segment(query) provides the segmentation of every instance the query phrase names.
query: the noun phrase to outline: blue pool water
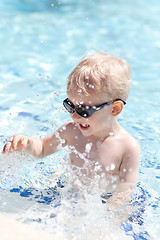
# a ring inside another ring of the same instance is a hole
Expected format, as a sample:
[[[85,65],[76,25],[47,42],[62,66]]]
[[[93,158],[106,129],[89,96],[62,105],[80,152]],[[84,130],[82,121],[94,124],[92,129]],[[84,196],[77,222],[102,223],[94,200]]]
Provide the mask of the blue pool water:
[[[107,225],[107,221],[102,221],[98,216],[94,215],[94,201],[90,201],[87,206],[89,214],[79,217],[78,211],[76,212],[77,218],[73,218],[73,212],[76,206],[67,199],[63,190],[64,199],[60,199],[59,190],[61,191],[61,185],[55,188],[57,175],[62,172],[63,168],[60,163],[63,158],[63,152],[43,161],[33,161],[30,157],[25,158],[17,153],[10,156],[0,156],[0,211],[12,215],[18,220],[32,224],[47,231],[62,235],[65,239],[76,239],[77,233],[81,233],[80,239],[90,240],[98,234],[96,239],[106,239],[106,231],[114,232],[113,239],[158,239],[160,232],[159,228],[160,216],[159,198],[160,194],[160,126],[159,122],[160,116],[159,100],[160,88],[160,33],[159,29],[160,15],[160,0],[145,1],[107,0],[80,0],[76,1],[70,0],[43,0],[39,1],[33,0],[1,0],[0,5],[0,123],[1,130],[0,135],[0,145],[2,150],[5,140],[15,133],[22,133],[33,136],[44,136],[50,134],[56,128],[69,119],[68,114],[64,112],[62,101],[66,95],[66,80],[69,73],[76,65],[84,54],[90,51],[108,51],[129,61],[132,67],[132,88],[125,108],[119,119],[121,123],[137,140],[141,147],[141,160],[139,174],[139,185],[135,197],[138,205],[142,200],[142,209],[134,219],[123,223],[119,229]],[[92,219],[92,232],[88,231],[91,226],[86,224],[88,219]],[[94,226],[99,226],[97,232],[93,230]],[[100,207],[99,216],[104,211]],[[55,184],[52,183],[55,177]],[[80,208],[84,208],[83,203]],[[76,220],[79,227],[75,224]]]

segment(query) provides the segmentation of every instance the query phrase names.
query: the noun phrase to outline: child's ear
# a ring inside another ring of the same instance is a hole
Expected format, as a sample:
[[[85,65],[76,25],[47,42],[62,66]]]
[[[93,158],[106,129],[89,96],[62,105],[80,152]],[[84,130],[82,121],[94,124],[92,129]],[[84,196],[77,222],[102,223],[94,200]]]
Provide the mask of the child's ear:
[[[113,103],[112,106],[112,113],[111,111],[112,116],[117,116],[119,113],[120,115],[120,113],[122,110],[124,105],[122,101],[117,101]]]

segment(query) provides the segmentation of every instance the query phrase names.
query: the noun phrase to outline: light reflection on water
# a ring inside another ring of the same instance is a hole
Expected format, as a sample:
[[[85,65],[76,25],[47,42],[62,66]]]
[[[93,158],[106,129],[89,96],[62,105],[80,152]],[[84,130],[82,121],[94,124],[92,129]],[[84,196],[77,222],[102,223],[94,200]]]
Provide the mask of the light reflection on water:
[[[81,239],[91,239],[97,234],[101,233],[96,239],[105,239],[105,235],[110,234],[110,239],[125,239],[142,235],[146,239],[159,239],[159,223],[160,209],[159,205],[160,183],[160,168],[159,164],[160,154],[159,148],[160,130],[159,123],[160,115],[158,99],[160,87],[159,82],[160,70],[159,56],[160,46],[159,42],[160,34],[157,24],[160,20],[159,12],[160,8],[159,0],[155,0],[151,2],[141,1],[128,2],[127,0],[107,1],[75,1],[70,0],[56,1],[40,1],[37,5],[37,1],[18,1],[2,0],[0,4],[1,13],[0,20],[0,48],[1,52],[0,59],[0,109],[1,129],[0,144],[1,148],[8,137],[17,132],[32,135],[44,136],[52,133],[54,129],[61,125],[64,119],[69,121],[69,116],[63,111],[62,101],[65,97],[66,78],[71,70],[85,53],[89,51],[99,51],[104,50],[127,59],[132,64],[133,79],[131,93],[120,119],[121,124],[137,139],[141,147],[141,158],[139,178],[140,185],[145,192],[141,193],[140,186],[137,190],[138,201],[146,197],[140,214],[143,219],[143,224],[133,222],[117,229],[118,218],[114,218],[115,224],[111,224],[111,213],[104,214],[104,206],[99,202],[99,198],[88,194],[84,198],[66,199],[69,194],[69,189],[64,192],[63,199],[59,200],[59,195],[55,195],[54,188],[57,177],[54,172],[64,170],[59,167],[59,160],[64,156],[60,155],[55,156],[56,164],[49,158],[40,163],[18,155],[10,156],[0,156],[0,171],[1,175],[0,182],[0,193],[1,211],[13,214],[16,219],[33,224],[50,232],[57,230],[56,234],[64,234],[69,239],[76,236],[81,236]],[[145,234],[146,230],[151,237],[150,238]],[[54,185],[51,181],[55,178]]]

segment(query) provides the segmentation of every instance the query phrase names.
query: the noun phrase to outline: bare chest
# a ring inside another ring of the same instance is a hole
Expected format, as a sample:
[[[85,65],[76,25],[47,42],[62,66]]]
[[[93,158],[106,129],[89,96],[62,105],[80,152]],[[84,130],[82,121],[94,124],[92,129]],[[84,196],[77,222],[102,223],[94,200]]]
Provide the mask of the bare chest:
[[[111,152],[111,149],[106,145],[105,147],[98,143],[92,142],[79,142],[76,146],[76,143],[74,146],[72,145],[69,146],[70,150],[70,161],[72,165],[76,168],[80,168],[82,172],[87,173],[89,174],[87,175],[94,175],[96,174],[100,175],[104,173],[108,175],[116,175],[119,170],[120,165],[121,161],[121,157],[119,153],[116,151]]]

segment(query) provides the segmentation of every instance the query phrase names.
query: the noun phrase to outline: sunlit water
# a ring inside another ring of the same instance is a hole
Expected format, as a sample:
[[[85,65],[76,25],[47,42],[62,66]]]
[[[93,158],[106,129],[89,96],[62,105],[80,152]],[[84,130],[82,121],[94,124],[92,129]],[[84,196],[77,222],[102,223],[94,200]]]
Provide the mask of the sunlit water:
[[[68,160],[64,161],[65,153],[59,153],[41,161],[16,153],[0,156],[0,211],[15,217],[17,220],[34,225],[39,228],[67,239],[83,239],[87,240],[94,239],[159,239],[160,205],[160,153],[159,149],[160,129],[159,121],[160,117],[159,99],[160,89],[159,79],[160,73],[160,32],[158,26],[160,19],[160,4],[158,0],[148,1],[133,1],[121,0],[109,1],[99,0],[80,1],[64,0],[60,1],[2,0],[0,4],[0,120],[1,125],[0,145],[2,150],[5,140],[15,133],[21,133],[33,136],[44,136],[50,134],[56,128],[69,119],[68,114],[63,110],[62,101],[66,96],[66,79],[69,73],[76,65],[82,56],[89,51],[108,51],[128,60],[132,66],[132,87],[130,95],[124,110],[119,119],[120,123],[136,138],[141,147],[141,160],[139,174],[139,181],[131,207],[139,207],[139,211],[124,221],[123,216],[126,211],[112,213],[107,211],[101,201],[99,192],[95,189],[89,193],[85,191],[81,193],[74,192],[70,185],[59,181],[59,177],[64,173]]]

